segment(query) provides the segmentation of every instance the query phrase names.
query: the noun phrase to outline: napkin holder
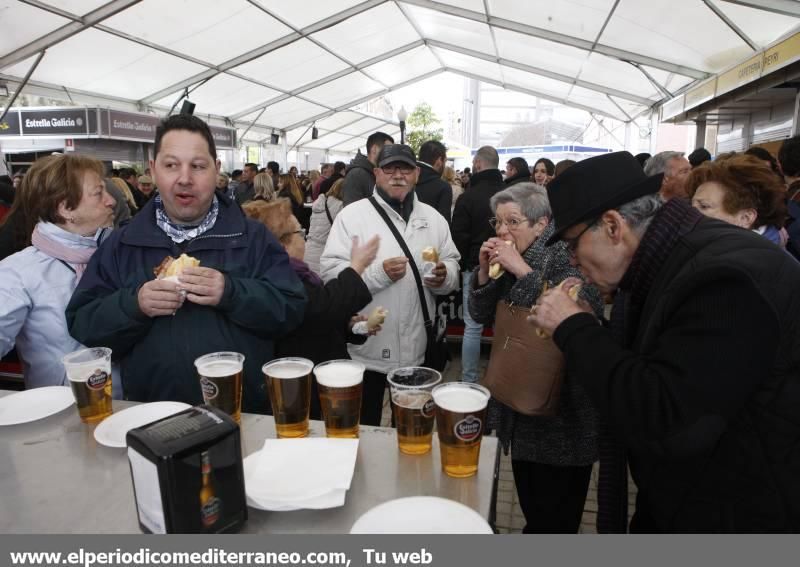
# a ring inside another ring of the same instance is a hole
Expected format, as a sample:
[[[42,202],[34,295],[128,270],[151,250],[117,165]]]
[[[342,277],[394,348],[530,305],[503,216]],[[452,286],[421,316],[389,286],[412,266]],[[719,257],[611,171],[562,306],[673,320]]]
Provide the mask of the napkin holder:
[[[128,454],[140,527],[144,533],[229,533],[238,531],[247,519],[247,513],[239,427],[228,415],[207,405],[201,405],[130,431],[127,435]]]

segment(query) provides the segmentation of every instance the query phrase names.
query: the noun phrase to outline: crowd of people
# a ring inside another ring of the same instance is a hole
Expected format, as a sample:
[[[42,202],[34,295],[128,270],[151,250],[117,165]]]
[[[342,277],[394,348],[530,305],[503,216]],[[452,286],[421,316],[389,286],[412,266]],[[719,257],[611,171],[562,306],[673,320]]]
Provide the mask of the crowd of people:
[[[277,357],[302,356],[316,363],[349,357],[366,365],[361,416],[363,424],[379,425],[389,371],[424,364],[436,338],[436,299],[462,289],[464,333],[461,349],[462,381],[479,382],[481,339],[502,301],[531,311],[527,322],[551,337],[564,356],[564,382],[555,415],[528,416],[492,398],[487,423],[511,457],[514,478],[528,533],[575,533],[579,528],[593,464],[599,459],[598,530],[604,532],[800,532],[800,421],[799,307],[793,296],[800,268],[800,136],[785,141],[776,159],[762,148],[713,158],[707,150],[636,155],[619,151],[575,162],[511,158],[502,166],[496,149],[487,145],[475,151],[471,167],[457,173],[448,163],[446,146],[431,139],[416,152],[381,132],[373,133],[353,161],[324,164],[318,172],[282,172],[276,161],[222,174],[209,126],[195,116],[175,115],[164,119],[156,130],[153,159],[142,176],[127,168],[107,175],[99,161],[79,154],[56,154],[37,160],[26,173],[0,183],[0,356],[15,348],[23,363],[25,388],[65,384],[62,356],[83,346],[111,347],[120,396],[128,400],[203,403],[193,360],[212,351],[235,351],[245,354],[243,410],[256,413],[270,412],[260,366]],[[186,268],[176,282],[153,273],[167,256],[191,255],[200,265]],[[638,488],[634,517],[627,519],[628,470]],[[356,325],[380,308],[385,322],[356,334]],[[319,417],[318,397],[312,393],[312,417]],[[514,368],[523,384],[530,369]]]

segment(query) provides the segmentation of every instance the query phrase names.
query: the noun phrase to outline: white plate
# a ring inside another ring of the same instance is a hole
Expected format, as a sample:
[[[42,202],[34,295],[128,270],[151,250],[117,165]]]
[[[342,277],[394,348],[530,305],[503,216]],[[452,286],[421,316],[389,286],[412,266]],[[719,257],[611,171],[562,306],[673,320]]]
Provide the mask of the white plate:
[[[476,511],[458,502],[436,497],[418,496],[398,499],[386,502],[371,509],[362,515],[351,528],[350,534],[493,534],[491,527]]]
[[[127,408],[104,419],[95,429],[94,436],[97,442],[108,447],[121,448],[126,447],[126,435],[129,430],[136,428],[180,412],[193,406],[181,402],[163,401],[138,405]]]
[[[75,403],[74,397],[70,388],[62,386],[50,386],[27,390],[0,398],[0,426],[20,424],[38,420],[57,413],[69,407]]]
[[[293,511],[303,509],[324,509],[338,507],[344,505],[346,489],[336,489],[328,490],[323,493],[312,494],[310,490],[306,498],[300,501],[292,502],[263,501],[257,500],[251,496],[248,486],[252,486],[253,477],[258,466],[258,459],[260,455],[260,450],[249,455],[243,459],[243,465],[247,505],[256,509],[270,511]]]

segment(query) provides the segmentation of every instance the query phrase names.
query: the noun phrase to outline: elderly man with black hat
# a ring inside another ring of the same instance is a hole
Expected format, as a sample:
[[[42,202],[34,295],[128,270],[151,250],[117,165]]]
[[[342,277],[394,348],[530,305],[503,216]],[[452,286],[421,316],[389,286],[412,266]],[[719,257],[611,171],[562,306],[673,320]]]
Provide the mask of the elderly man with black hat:
[[[593,399],[607,430],[606,444],[601,444],[598,527],[601,532],[626,530],[626,457],[638,491],[635,513],[630,524],[631,532],[800,532],[800,354],[800,305],[794,294],[800,286],[800,266],[780,248],[751,232],[704,216],[681,199],[664,202],[657,195],[662,183],[661,175],[647,177],[633,156],[623,151],[583,160],[552,181],[547,187],[557,229],[551,241],[565,240],[576,264],[589,282],[615,297],[609,330],[568,297],[566,290],[556,288],[542,295],[529,320],[549,333],[565,355],[568,376],[581,382]]]
[[[348,345],[350,356],[366,366],[363,387],[361,423],[378,426],[380,420],[387,372],[400,367],[422,365],[426,350],[428,335],[423,314],[425,308],[431,321],[435,318],[435,295],[445,295],[458,288],[458,264],[460,256],[451,238],[448,223],[434,208],[421,202],[413,190],[419,175],[419,168],[413,151],[407,144],[384,145],[377,157],[377,166],[373,169],[377,185],[371,197],[359,200],[344,208],[335,218],[320,263],[322,280],[330,281],[350,265],[350,255],[355,237],[363,244],[377,233],[381,238],[376,260],[361,275],[373,297],[363,314],[368,314],[380,306],[388,311],[382,331],[362,345]],[[426,248],[435,249],[439,260],[429,262],[422,254]],[[410,259],[405,253],[398,236],[410,254]]]

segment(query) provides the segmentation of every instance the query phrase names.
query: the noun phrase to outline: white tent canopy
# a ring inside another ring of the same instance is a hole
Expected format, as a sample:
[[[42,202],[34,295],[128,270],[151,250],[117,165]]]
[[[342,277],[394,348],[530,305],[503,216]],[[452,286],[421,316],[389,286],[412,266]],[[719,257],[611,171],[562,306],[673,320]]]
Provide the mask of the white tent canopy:
[[[77,100],[165,113],[188,91],[199,115],[234,125],[249,139],[265,139],[272,130],[286,132],[288,146],[346,153],[363,146],[366,136],[378,129],[395,135],[400,131],[392,116],[373,116],[353,108],[379,96],[446,71],[626,122],[642,115],[695,82],[727,68],[795,30],[800,26],[800,1],[785,0],[357,0],[153,0],[0,0],[0,75],[14,90],[33,69],[24,91],[57,93]],[[312,141],[311,124],[315,124],[320,136]]]

